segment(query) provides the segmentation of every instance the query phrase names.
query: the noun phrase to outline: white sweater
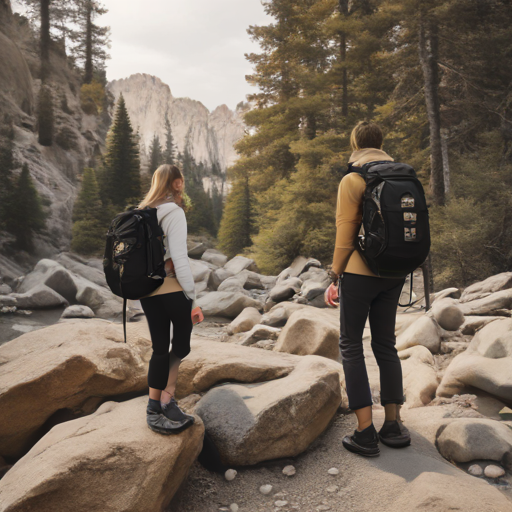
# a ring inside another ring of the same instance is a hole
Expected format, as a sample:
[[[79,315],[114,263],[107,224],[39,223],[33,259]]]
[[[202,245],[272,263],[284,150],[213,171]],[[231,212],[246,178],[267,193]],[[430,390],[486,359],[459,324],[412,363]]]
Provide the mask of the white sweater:
[[[164,244],[166,251],[164,259],[172,259],[175,269],[176,277],[186,296],[193,301],[192,305],[192,309],[196,308],[195,298],[196,296],[194,280],[188,257],[187,240],[187,226],[186,217],[183,209],[175,203],[165,203],[157,207],[157,217],[165,236]]]

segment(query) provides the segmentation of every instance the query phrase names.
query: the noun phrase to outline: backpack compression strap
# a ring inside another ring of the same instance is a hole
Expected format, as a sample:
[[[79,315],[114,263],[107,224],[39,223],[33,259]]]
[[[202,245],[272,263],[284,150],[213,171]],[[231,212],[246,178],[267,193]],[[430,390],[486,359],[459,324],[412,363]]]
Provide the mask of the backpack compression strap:
[[[126,325],[126,313],[127,299],[125,298],[123,298],[123,326],[124,336],[124,340],[125,344],[127,342]]]

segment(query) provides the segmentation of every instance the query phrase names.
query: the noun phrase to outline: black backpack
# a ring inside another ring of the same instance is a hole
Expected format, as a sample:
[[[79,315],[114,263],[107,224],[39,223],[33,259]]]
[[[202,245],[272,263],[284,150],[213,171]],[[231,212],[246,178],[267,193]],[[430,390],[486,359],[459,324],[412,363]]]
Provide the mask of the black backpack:
[[[377,161],[365,164],[360,168],[349,165],[348,173],[357,172],[365,179],[366,187],[363,199],[363,213],[362,222],[363,234],[358,236],[355,244],[358,251],[374,275],[385,278],[403,278],[423,264],[429,255],[430,247],[430,234],[428,209],[423,188],[413,168],[406,164],[387,161]]]
[[[114,294],[123,298],[123,319],[124,339],[126,343],[126,305],[127,299],[136,300],[149,294],[161,285],[166,275],[164,259],[165,250],[163,240],[163,232],[158,222],[156,207],[155,208],[134,209],[121,213],[114,218],[107,233],[103,263],[106,280],[109,287]]]

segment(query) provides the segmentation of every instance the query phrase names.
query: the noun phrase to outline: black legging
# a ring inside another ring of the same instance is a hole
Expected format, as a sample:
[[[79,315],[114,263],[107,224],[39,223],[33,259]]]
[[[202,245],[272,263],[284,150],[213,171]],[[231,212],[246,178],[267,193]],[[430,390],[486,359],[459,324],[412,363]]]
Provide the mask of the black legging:
[[[140,301],[148,322],[152,341],[153,353],[149,364],[148,379],[148,385],[152,388],[162,390],[166,388],[169,375],[169,362],[170,354],[169,349],[171,341],[170,334],[171,321],[173,326],[172,355],[182,359],[190,353],[190,341],[192,329],[191,309],[192,301],[185,296],[184,292],[179,291],[161,295],[157,295],[141,299]]]
[[[397,306],[405,279],[390,279],[346,273],[341,276],[338,288],[340,309],[340,346],[350,409],[354,410],[373,405],[364,357],[362,340],[364,329],[368,315],[372,337],[371,346],[379,366],[380,374],[381,405],[391,403],[402,404],[404,400],[401,363],[396,350],[395,326]]]

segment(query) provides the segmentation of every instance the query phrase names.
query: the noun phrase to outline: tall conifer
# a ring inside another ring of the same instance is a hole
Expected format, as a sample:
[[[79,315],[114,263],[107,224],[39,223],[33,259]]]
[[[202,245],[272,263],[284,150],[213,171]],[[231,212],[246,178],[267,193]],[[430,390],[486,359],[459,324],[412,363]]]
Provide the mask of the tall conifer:
[[[163,160],[162,149],[158,135],[155,133],[150,146],[149,155],[149,173],[153,174],[157,168],[161,165]]]
[[[123,209],[131,203],[138,202],[141,195],[140,166],[139,147],[129,117],[124,99],[121,93],[117,105],[114,120],[107,136],[105,157],[101,183],[103,197],[116,208]]]
[[[174,140],[170,123],[168,113],[166,113],[165,118],[165,145],[163,155],[163,163],[174,165],[176,164],[176,150]]]

